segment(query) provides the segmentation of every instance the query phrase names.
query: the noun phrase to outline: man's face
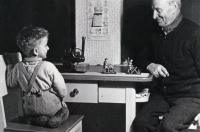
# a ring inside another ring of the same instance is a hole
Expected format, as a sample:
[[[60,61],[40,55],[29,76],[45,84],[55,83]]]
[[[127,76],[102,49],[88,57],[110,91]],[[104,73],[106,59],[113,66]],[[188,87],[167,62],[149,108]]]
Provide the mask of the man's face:
[[[174,4],[169,5],[169,0],[152,0],[152,6],[153,14],[153,18],[157,20],[155,21],[157,21],[159,26],[164,27],[171,24],[173,21],[175,17],[175,9]]]

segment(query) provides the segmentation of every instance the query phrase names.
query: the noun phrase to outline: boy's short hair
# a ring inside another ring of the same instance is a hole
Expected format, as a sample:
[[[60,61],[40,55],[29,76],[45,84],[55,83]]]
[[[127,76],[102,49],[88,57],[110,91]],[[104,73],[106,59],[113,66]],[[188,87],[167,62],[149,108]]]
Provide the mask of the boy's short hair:
[[[43,28],[31,26],[27,27],[25,27],[19,32],[16,41],[17,39],[17,44],[24,53],[25,55],[26,53],[26,55],[30,53],[30,52],[36,45],[38,41],[39,40],[44,37],[46,36],[47,37],[49,36],[49,32]]]

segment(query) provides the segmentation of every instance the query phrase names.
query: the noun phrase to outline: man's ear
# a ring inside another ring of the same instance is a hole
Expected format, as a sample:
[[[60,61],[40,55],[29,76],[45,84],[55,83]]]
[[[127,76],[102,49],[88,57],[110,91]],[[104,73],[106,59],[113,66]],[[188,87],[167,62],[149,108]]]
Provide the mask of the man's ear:
[[[177,10],[178,6],[177,4],[179,3],[175,2],[173,4],[173,10]]]
[[[36,57],[38,54],[38,49],[36,48],[33,49],[33,53]]]

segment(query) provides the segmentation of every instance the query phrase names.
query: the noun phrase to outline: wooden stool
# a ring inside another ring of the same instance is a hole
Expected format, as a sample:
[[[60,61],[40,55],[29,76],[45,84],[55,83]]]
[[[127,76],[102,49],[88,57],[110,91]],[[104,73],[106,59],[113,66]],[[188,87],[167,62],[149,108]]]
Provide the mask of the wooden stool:
[[[4,132],[33,132],[33,131],[36,132],[82,132],[82,122],[83,116],[81,115],[70,115],[68,119],[64,124],[59,126],[60,127],[54,128],[47,128],[38,126],[34,126],[29,124],[20,123],[16,122],[7,122],[7,126],[4,130]]]
[[[34,126],[24,122],[18,119],[22,119],[19,117],[23,116],[22,102],[21,97],[21,92],[20,94],[21,89],[11,88],[12,89],[7,89],[6,82],[6,65],[5,63],[2,55],[0,55],[0,132],[44,132],[82,132],[82,122],[83,116],[81,115],[70,115],[67,121],[62,125],[56,128],[47,128],[38,126]],[[15,111],[15,106],[14,108],[10,107],[11,110],[10,110],[10,116],[14,117],[14,120],[10,121],[10,118],[7,122],[6,119],[6,115],[4,109],[4,105],[6,106],[7,104],[2,104],[4,103],[17,104],[15,105],[18,112],[19,113],[14,113],[11,112],[12,110]],[[13,98],[13,94],[14,95],[20,96],[18,98],[14,97],[19,100],[16,100],[12,101],[12,102],[8,99],[11,102],[3,102],[3,98],[4,96],[8,97],[11,94],[10,98]],[[14,53],[11,55],[19,55],[21,58],[21,54],[19,53]]]

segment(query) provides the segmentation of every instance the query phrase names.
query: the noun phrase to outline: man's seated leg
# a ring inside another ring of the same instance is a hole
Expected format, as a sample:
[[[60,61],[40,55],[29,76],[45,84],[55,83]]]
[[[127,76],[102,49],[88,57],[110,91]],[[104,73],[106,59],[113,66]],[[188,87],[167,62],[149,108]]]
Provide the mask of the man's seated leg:
[[[200,112],[200,99],[192,98],[177,98],[173,101],[171,101],[172,106],[171,104],[170,108],[171,107],[167,113],[165,113],[164,117],[161,124],[161,128],[160,132],[169,132],[182,131],[180,132],[189,131],[187,130],[191,123],[199,112]]]
[[[162,96],[158,95],[159,94],[152,93],[150,97],[148,102],[142,107],[136,115],[136,117],[133,123],[134,131],[138,132],[142,132],[153,131],[158,128],[157,127],[160,121],[159,122],[158,116],[163,115],[169,108],[168,104],[165,101]]]

